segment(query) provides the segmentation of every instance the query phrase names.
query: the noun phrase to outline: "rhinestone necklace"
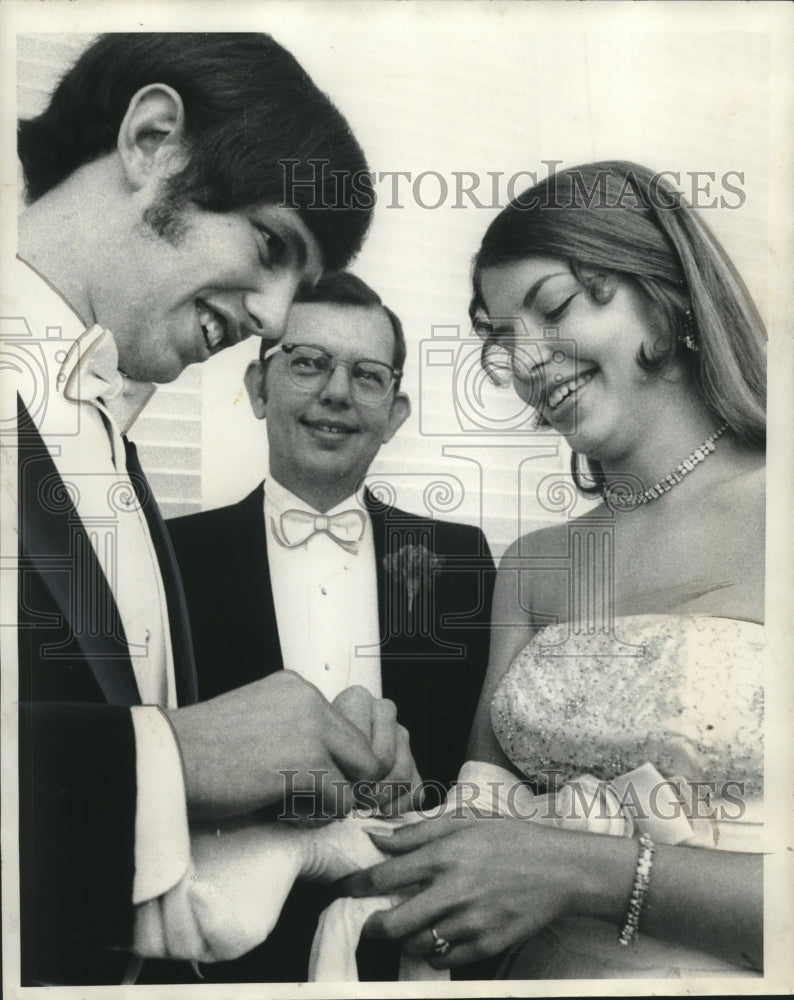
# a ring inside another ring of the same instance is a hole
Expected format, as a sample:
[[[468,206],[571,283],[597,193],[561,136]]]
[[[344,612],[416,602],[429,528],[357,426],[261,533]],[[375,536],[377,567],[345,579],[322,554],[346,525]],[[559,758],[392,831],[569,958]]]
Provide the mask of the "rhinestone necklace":
[[[673,471],[657,483],[641,491],[630,492],[618,482],[603,488],[602,495],[607,506],[614,510],[623,511],[630,511],[650,502],[668,492],[683,480],[683,478],[707,458],[716,450],[715,443],[728,427],[727,421],[716,430]]]

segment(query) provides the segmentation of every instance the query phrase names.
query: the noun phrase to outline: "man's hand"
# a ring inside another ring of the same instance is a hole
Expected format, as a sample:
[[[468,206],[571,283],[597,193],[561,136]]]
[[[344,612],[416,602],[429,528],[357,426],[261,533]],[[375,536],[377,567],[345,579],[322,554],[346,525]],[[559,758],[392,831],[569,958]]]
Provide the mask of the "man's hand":
[[[364,686],[353,686],[342,691],[333,701],[333,706],[355,725],[369,740],[383,775],[376,785],[359,788],[358,800],[369,805],[374,802],[381,813],[391,815],[419,807],[420,776],[410,750],[409,732],[397,722],[396,704],[387,699],[375,699]]]
[[[188,811],[192,818],[213,819],[245,813],[292,798],[311,805],[316,815],[337,816],[355,805],[351,783],[360,781],[375,782],[391,774],[400,741],[396,736],[394,752],[389,743],[389,727],[381,716],[382,709],[373,710],[369,729],[363,731],[323,697],[318,689],[290,671],[281,671],[205,702],[168,712],[184,758]]]

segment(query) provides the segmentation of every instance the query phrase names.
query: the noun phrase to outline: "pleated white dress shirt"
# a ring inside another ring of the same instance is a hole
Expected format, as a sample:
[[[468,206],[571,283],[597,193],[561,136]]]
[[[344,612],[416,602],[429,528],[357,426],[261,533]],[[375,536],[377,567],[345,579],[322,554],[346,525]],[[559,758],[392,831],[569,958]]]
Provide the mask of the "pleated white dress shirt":
[[[315,685],[330,700],[351,685],[362,685],[376,697],[381,697],[381,684],[377,581],[372,525],[367,513],[353,496],[326,512],[329,517],[346,510],[361,510],[365,516],[363,536],[356,552],[349,551],[324,532],[315,533],[303,544],[288,548],[279,541],[281,514],[290,509],[318,513],[269,475],[265,483],[264,511],[267,553],[284,668],[294,671]]]

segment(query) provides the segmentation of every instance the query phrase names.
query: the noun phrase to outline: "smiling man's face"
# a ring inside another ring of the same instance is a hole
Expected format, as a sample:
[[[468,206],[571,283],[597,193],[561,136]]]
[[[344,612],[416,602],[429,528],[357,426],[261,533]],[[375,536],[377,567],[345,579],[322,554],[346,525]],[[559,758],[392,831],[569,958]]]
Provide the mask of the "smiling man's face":
[[[354,493],[382,444],[391,439],[410,413],[409,398],[391,388],[387,398],[373,403],[359,401],[352,395],[348,365],[337,365],[325,385],[309,392],[298,388],[288,375],[288,355],[279,351],[264,367],[259,363],[252,364],[245,378],[255,415],[266,419],[271,473],[280,484],[320,511],[328,510]],[[393,366],[394,334],[389,318],[382,308],[307,302],[293,306],[283,342],[320,348],[340,361],[372,360]]]
[[[296,210],[267,204],[225,213],[213,213],[188,203],[174,219],[179,232],[168,237],[143,220],[134,226],[107,269],[110,280],[109,288],[100,290],[101,311],[97,311],[98,322],[112,330],[119,349],[120,368],[134,379],[169,383],[188,365],[199,362],[253,334],[275,340],[282,335],[293,299],[301,286],[312,286],[322,272],[323,262],[319,244]]]

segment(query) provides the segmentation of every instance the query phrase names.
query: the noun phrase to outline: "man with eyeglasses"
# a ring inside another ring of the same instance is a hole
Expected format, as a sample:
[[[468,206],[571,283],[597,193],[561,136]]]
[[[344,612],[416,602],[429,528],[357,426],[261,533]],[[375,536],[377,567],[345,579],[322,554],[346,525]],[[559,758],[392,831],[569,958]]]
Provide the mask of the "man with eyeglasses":
[[[381,502],[361,485],[380,447],[396,434],[410,414],[410,400],[399,387],[407,353],[401,321],[364,282],[347,272],[327,275],[292,308],[282,343],[261,348],[260,359],[249,364],[244,378],[255,417],[266,420],[270,468],[266,480],[240,503],[168,522],[185,582],[202,692],[210,697],[283,667],[298,672],[331,699],[355,700],[355,685],[394,702],[426,791],[425,806],[438,802],[462,765],[487,661],[493,564],[486,540],[477,528],[420,517]],[[319,912],[317,889],[298,885],[269,941],[246,958],[203,970],[212,981],[289,980],[305,978],[314,920],[306,918],[308,908]],[[236,650],[218,672],[218,651]],[[389,979],[375,961],[372,976]]]

